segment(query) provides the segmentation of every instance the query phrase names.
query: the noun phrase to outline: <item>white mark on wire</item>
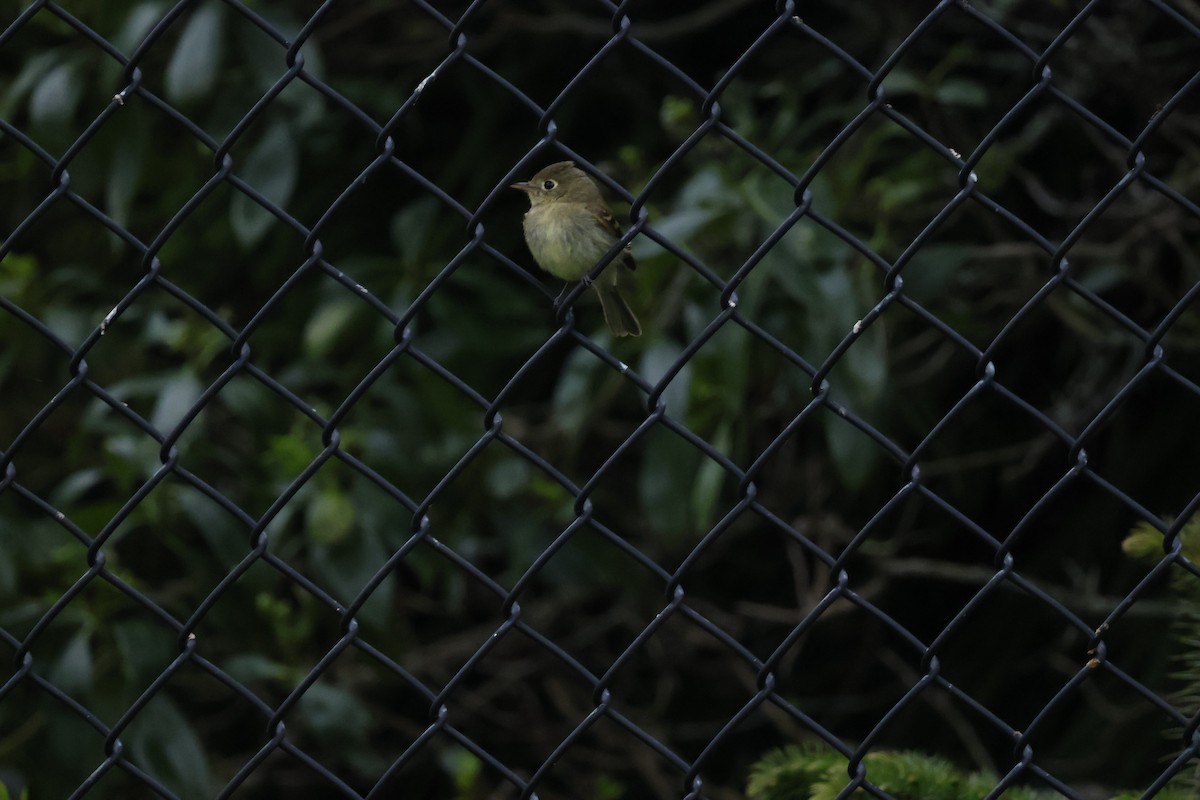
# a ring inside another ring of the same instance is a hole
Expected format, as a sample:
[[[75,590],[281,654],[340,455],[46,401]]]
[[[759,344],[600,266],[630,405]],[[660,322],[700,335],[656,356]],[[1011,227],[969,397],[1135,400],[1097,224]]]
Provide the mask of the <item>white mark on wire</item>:
[[[418,83],[413,95],[419,96],[424,90],[430,81],[436,77],[438,70],[436,69]]]
[[[117,314],[117,309],[115,306],[105,317],[102,321],[100,327],[100,334],[102,337],[106,333],[108,328]]]

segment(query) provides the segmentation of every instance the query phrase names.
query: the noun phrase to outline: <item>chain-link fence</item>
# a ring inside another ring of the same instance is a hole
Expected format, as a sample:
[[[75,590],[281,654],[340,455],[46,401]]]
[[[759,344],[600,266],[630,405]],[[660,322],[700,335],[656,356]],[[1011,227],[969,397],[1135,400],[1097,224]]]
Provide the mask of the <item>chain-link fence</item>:
[[[1196,579],[1187,524],[1200,502],[1195,458],[1200,397],[1200,157],[1200,8],[1188,0],[973,3],[460,3],[138,2],[6,4],[0,43],[0,258],[0,783],[13,797],[218,797],[693,798],[1190,796],[1197,748]],[[643,324],[641,338],[610,338],[590,289],[558,283],[534,266],[520,234],[526,200],[509,185],[570,159],[602,184],[638,263],[629,300]]]

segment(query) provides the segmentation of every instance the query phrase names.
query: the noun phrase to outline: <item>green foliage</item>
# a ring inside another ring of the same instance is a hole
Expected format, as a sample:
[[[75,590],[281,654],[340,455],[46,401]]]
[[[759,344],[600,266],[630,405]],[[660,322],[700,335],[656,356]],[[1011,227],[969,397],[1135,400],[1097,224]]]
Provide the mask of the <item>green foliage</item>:
[[[442,768],[452,778],[455,790],[455,800],[472,800],[479,795],[478,788],[484,765],[474,754],[460,748],[454,748],[443,753],[440,760]]]
[[[1172,571],[1170,581],[1171,593],[1178,609],[1172,620],[1171,628],[1174,647],[1171,657],[1173,668],[1171,676],[1177,683],[1177,688],[1169,695],[1176,708],[1193,709],[1200,707],[1200,623],[1200,588],[1190,573],[1178,569]],[[1122,550],[1130,557],[1141,560],[1162,558],[1165,541],[1161,532],[1147,522],[1141,520],[1127,535],[1122,544]],[[1194,517],[1182,526],[1178,534],[1182,555],[1193,562],[1200,560],[1200,518]],[[1200,767],[1193,765],[1175,775],[1169,786],[1193,797],[1200,793]],[[1177,740],[1182,736],[1183,730],[1174,730],[1170,735]]]
[[[1122,542],[1122,549],[1130,558],[1147,559],[1163,556],[1164,538],[1161,532],[1151,524],[1143,520],[1138,522]],[[1178,534],[1182,555],[1192,561],[1200,561],[1200,518],[1194,518],[1183,525]]]
[[[997,776],[984,772],[963,773],[947,760],[914,752],[892,751],[872,751],[864,757],[865,778],[875,786],[899,800],[981,800],[994,791],[999,782]],[[833,800],[839,796],[851,780],[847,772],[848,762],[841,754],[826,747],[811,745],[801,747],[793,745],[767,754],[752,767],[747,786],[747,797],[751,800]],[[1061,796],[1057,792],[1018,788],[1005,789],[1001,796],[1007,800],[1050,800]],[[1185,800],[1192,795],[1168,789],[1155,796],[1163,800]],[[1127,793],[1114,796],[1113,800],[1129,800],[1141,793]],[[851,797],[869,797],[868,791],[859,789]]]

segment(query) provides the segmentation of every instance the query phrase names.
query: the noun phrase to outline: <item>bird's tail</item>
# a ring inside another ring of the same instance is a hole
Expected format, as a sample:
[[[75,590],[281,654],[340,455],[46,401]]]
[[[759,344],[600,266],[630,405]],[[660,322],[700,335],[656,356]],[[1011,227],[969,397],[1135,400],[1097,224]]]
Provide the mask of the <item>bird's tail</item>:
[[[595,286],[598,292],[606,322],[614,336],[621,337],[630,335],[637,336],[641,334],[641,328],[638,320],[620,293],[617,287],[608,285],[601,285],[598,281]]]

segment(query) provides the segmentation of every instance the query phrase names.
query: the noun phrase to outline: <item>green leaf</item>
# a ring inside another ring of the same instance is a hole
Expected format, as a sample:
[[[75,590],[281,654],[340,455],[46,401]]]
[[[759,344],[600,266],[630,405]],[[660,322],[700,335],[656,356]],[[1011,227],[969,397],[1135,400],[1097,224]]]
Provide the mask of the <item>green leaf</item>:
[[[555,387],[553,399],[553,414],[556,426],[565,431],[580,431],[586,422],[591,403],[592,391],[603,364],[585,350],[577,349],[568,357]]]
[[[611,777],[600,775],[595,778],[595,784],[591,796],[597,800],[618,800],[628,795],[627,787],[622,783]]]
[[[45,75],[62,62],[63,54],[60,48],[34,54],[27,58],[19,73],[12,80],[3,96],[3,100],[0,104],[0,116],[11,117],[18,103],[35,87],[39,85]]]
[[[287,666],[261,655],[249,653],[245,653],[232,656],[224,663],[224,668],[229,675],[236,680],[243,683],[255,683],[263,681],[282,681],[290,679],[290,671]]]
[[[304,335],[305,350],[311,356],[320,358],[327,355],[334,347],[338,338],[352,322],[361,317],[359,313],[362,307],[361,301],[354,297],[344,296],[330,301],[315,312],[305,326]]]
[[[314,542],[311,549],[314,578],[334,596],[346,602],[355,597],[372,578],[391,553],[383,545],[377,532],[362,520],[362,513],[355,511],[353,535],[344,535],[340,541],[330,544],[319,541]],[[389,629],[394,624],[392,598],[397,584],[393,581],[386,581],[374,590],[369,601],[360,610],[357,617],[362,624],[377,630]],[[363,495],[358,494],[354,496],[361,504]]]
[[[39,273],[38,260],[31,256],[9,252],[0,262],[0,294],[12,299],[20,296],[31,284],[35,282]]]
[[[877,406],[885,391],[888,377],[886,342],[886,327],[889,321],[884,317],[875,320],[842,356],[842,363],[837,366],[831,376],[835,396],[839,402],[845,402],[860,414],[869,416]]]
[[[902,179],[890,175],[889,180],[876,182],[872,187],[879,192],[879,207],[885,211],[893,211],[898,208],[907,207],[921,198],[931,187],[930,181],[924,178]]]
[[[298,148],[290,128],[281,122],[270,126],[245,157],[236,173],[270,202],[281,207],[285,206],[291,197],[296,185],[299,166]],[[230,204],[230,221],[235,236],[242,246],[248,248],[257,243],[267,232],[277,218],[244,193],[238,192],[232,196]]]
[[[188,414],[203,391],[203,387],[193,374],[182,370],[166,381],[159,393],[150,420],[151,424],[160,432],[168,433]]]
[[[656,385],[673,365],[684,349],[672,341],[662,340],[654,344],[643,353],[638,371],[649,382]],[[677,419],[685,419],[687,415],[689,394],[691,389],[692,363],[690,359],[675,375],[663,391],[662,398],[670,415]]]
[[[698,111],[696,103],[693,99],[669,95],[663,99],[659,113],[659,120],[663,130],[686,137],[695,128]]]
[[[970,260],[972,253],[971,247],[966,243],[950,243],[926,245],[919,250],[904,271],[905,292],[916,296],[925,302],[943,293],[953,282]]]
[[[460,747],[453,747],[442,751],[439,757],[440,764],[444,772],[451,776],[460,797],[467,796],[466,792],[474,787],[482,774],[483,764],[477,756]]]
[[[47,677],[57,688],[70,694],[83,694],[92,687],[94,669],[89,635],[84,630],[79,630],[72,637],[67,645],[54,661]]]
[[[485,483],[489,493],[492,497],[506,499],[514,497],[528,488],[531,477],[532,467],[525,459],[514,456],[499,459],[488,467],[485,477]]]
[[[887,96],[899,96],[909,94],[924,96],[929,91],[926,83],[911,72],[901,69],[894,69],[883,81],[882,88]]]
[[[814,283],[818,275],[815,267],[819,259],[816,250],[816,238],[811,227],[798,225],[792,227],[783,237],[778,244],[767,253],[755,268],[746,285],[754,289],[743,292],[743,312],[754,319],[763,306],[779,299],[778,293],[781,289],[789,300],[805,308],[819,298]]]
[[[139,713],[123,738],[133,755],[135,763],[144,768],[186,800],[198,800],[211,795],[211,780],[207,759],[198,737],[188,720],[169,697],[161,693]]]
[[[817,294],[810,306],[806,324],[823,360],[850,330],[859,316],[860,303],[849,273],[846,269],[834,269],[819,274],[811,285]]]
[[[223,47],[222,5],[218,3],[206,3],[198,8],[189,18],[166,68],[165,81],[166,96],[174,103],[184,103],[199,99],[209,94],[217,78]]]
[[[103,483],[106,479],[104,472],[97,468],[84,468],[70,474],[57,485],[51,494],[51,501],[56,507],[60,508],[73,505],[88,492]]]
[[[439,227],[434,224],[440,211],[438,205],[433,197],[422,197],[405,205],[393,216],[390,226],[390,235],[399,253],[401,266],[414,267],[419,264],[422,256],[428,249],[430,237]]]
[[[244,555],[247,547],[247,532],[244,526],[214,500],[191,486],[173,484],[168,487],[170,491],[170,502],[202,537],[209,547],[224,564],[234,564]]]
[[[700,454],[693,446],[674,433],[657,427],[646,438],[645,453],[638,480],[639,498],[647,523],[655,530],[664,535],[683,535],[692,528],[689,516],[691,496]]]
[[[113,39],[113,44],[126,55],[130,55],[144,39],[146,35],[151,29],[163,16],[164,4],[157,2],[144,2],[132,9],[126,17],[121,29]]]
[[[297,712],[318,737],[331,741],[362,740],[371,726],[372,713],[357,696],[343,688],[318,682],[307,690],[297,705]]]
[[[333,487],[328,487],[321,490],[306,507],[305,518],[308,534],[313,540],[325,543],[337,543],[345,540],[355,528],[355,509],[353,504],[344,493]]]
[[[140,182],[145,155],[148,150],[147,141],[147,126],[139,124],[124,125],[122,131],[122,139],[110,157],[108,176],[105,186],[106,205],[109,216],[122,225],[126,224],[130,219],[130,210]]]
[[[938,102],[951,105],[973,108],[981,108],[988,105],[988,95],[986,90],[979,84],[971,80],[950,78],[940,83],[934,91],[934,97]]]
[[[693,515],[699,528],[708,528],[712,523],[712,519],[717,502],[720,497],[722,486],[730,476],[723,466],[713,459],[705,457],[701,460],[692,491],[692,503]],[[730,422],[724,421],[709,440],[712,445],[718,452],[727,455],[732,444],[731,427]]]
[[[750,211],[773,228],[781,222],[794,208],[793,201],[794,191],[790,186],[773,175],[752,174],[742,181],[738,187],[739,200],[744,201],[746,211]]]
[[[699,208],[684,208],[678,211],[653,219],[651,225],[655,231],[681,247],[698,232],[706,228],[715,214],[711,209]],[[639,236],[632,241],[631,252],[638,261],[644,261],[668,253],[658,243],[647,237]]]
[[[1081,284],[1090,290],[1099,294],[1112,290],[1129,279],[1128,267],[1120,262],[1103,262],[1093,265],[1088,265],[1086,269],[1078,274],[1078,279]]]
[[[849,422],[840,418],[835,414],[824,415],[824,430],[831,457],[839,475],[846,487],[852,491],[862,487],[874,468],[879,456],[879,449],[865,434]]]
[[[713,164],[701,167],[686,182],[681,188],[676,201],[676,207],[683,209],[709,207],[733,200],[726,188],[725,183],[718,166]]]
[[[33,123],[39,126],[62,126],[72,118],[78,106],[83,87],[79,74],[78,63],[74,61],[66,61],[53,68],[38,82],[31,95],[30,102],[30,116]]]
[[[750,379],[750,363],[753,338],[747,330],[738,325],[726,324],[702,351],[706,364],[713,367],[712,376],[715,380],[715,386],[711,384],[704,388],[712,390],[707,398],[714,403],[711,410],[723,411],[725,415],[742,415],[745,411],[744,403]],[[700,409],[693,405],[694,410],[699,413]]]
[[[222,388],[216,399],[236,415],[246,418],[260,417],[271,413],[272,405],[272,394],[259,382],[244,375],[237,375]]]
[[[124,673],[133,682],[143,685],[149,684],[173,658],[173,634],[169,633],[162,625],[145,620],[132,619],[115,622],[113,626],[113,634],[121,660]]]
[[[297,434],[281,434],[270,439],[264,464],[272,476],[283,481],[289,481],[297,474],[304,470],[312,461],[314,452],[305,438]]]

